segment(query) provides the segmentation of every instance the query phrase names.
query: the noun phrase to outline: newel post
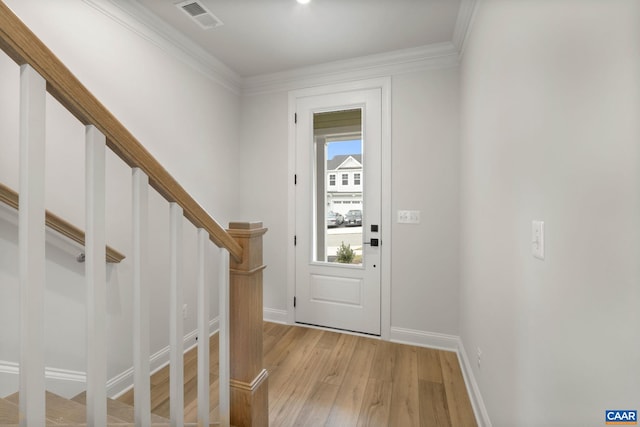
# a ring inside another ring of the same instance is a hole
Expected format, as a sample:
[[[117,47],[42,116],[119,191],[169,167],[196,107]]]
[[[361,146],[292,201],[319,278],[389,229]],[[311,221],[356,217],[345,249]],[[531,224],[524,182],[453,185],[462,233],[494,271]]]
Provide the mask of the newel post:
[[[262,237],[268,229],[262,227],[262,222],[231,222],[228,231],[243,248],[243,261],[238,263],[231,256],[230,263],[229,318],[230,338],[230,418],[231,424],[238,427],[251,426],[261,427],[269,425],[268,406],[268,374],[263,365],[263,269]]]

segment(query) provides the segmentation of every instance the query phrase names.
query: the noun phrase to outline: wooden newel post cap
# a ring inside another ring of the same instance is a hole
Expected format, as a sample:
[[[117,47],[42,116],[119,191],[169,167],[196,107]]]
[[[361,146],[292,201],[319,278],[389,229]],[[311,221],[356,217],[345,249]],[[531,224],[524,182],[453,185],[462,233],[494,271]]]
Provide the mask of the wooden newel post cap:
[[[229,224],[228,231],[230,232],[233,230],[253,230],[262,229],[263,225],[261,221],[251,221],[247,222],[230,222]]]
[[[243,249],[243,260],[239,262],[232,258],[230,260],[230,267],[232,270],[247,271],[252,271],[259,268],[263,268],[263,251],[262,236],[266,233],[268,229],[263,227],[262,222],[230,222],[227,231]]]

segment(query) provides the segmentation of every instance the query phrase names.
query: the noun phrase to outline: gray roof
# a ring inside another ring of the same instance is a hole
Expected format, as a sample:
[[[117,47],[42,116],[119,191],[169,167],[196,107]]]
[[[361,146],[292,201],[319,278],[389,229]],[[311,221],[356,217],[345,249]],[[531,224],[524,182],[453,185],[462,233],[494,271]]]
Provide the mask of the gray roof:
[[[362,154],[344,154],[342,155],[336,155],[331,159],[327,161],[327,171],[335,170],[350,157],[352,157],[362,165]]]

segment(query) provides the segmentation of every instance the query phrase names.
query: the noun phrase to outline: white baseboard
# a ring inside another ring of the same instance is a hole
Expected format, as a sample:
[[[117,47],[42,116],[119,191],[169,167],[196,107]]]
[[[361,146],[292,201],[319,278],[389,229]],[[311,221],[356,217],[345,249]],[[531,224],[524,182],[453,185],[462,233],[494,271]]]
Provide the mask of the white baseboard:
[[[288,314],[287,310],[282,310],[267,308],[263,308],[263,320],[271,322],[284,324],[288,324],[287,318]]]
[[[477,422],[479,427],[492,427],[491,422],[470,364],[469,359],[459,336],[457,336],[423,331],[394,327],[391,328],[390,340],[394,342],[455,352],[457,353],[461,369],[467,390]]]
[[[78,371],[46,367],[45,372],[46,388],[51,391],[64,397],[69,398],[74,396],[84,390],[86,385],[86,373]],[[19,387],[19,364],[14,362],[0,360],[0,378],[3,378],[0,382],[0,395],[4,396],[17,392]]]
[[[492,424],[485,406],[467,354],[462,342],[459,338],[458,356],[461,368],[467,389],[475,415],[479,427],[492,427]]]
[[[133,387],[133,366],[125,371],[115,376],[107,382],[107,395],[112,398],[117,398],[121,396]],[[150,357],[150,370],[152,374],[158,371],[168,365],[170,361],[170,347],[166,346],[154,354]],[[187,352],[197,344],[197,329],[184,336],[184,351]],[[209,321],[209,328],[210,336],[218,332],[219,326],[217,317]]]
[[[396,327],[391,327],[390,332],[390,341],[400,343],[437,349],[456,352],[458,350],[459,336],[408,329]]]

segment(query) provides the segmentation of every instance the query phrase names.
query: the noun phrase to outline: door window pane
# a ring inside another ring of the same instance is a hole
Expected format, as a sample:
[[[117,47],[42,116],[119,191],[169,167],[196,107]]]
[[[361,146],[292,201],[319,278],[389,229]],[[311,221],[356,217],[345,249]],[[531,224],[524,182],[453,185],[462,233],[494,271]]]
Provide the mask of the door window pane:
[[[314,114],[314,125],[315,163],[313,208],[316,218],[314,222],[314,246],[313,261],[359,265],[363,263],[363,244],[362,219],[363,195],[361,181],[364,172],[361,109]],[[341,185],[335,185],[338,178]]]

